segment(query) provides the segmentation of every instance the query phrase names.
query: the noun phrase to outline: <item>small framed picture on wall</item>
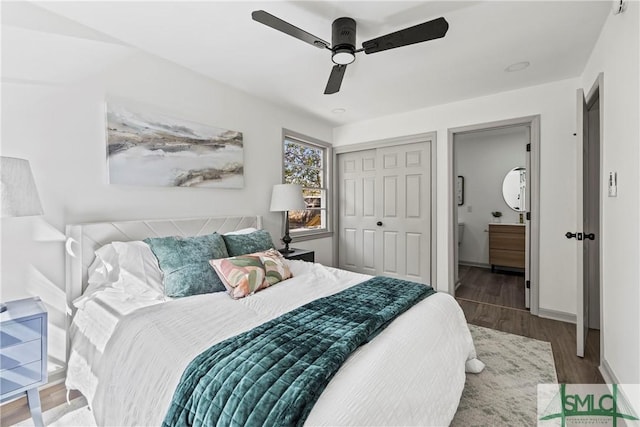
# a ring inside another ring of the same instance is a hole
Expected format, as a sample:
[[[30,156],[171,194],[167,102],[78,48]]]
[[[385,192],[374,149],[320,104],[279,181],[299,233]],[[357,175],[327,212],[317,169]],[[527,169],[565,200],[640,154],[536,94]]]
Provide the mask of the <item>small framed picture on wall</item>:
[[[456,189],[457,203],[458,207],[464,204],[464,177],[462,176],[457,176]]]

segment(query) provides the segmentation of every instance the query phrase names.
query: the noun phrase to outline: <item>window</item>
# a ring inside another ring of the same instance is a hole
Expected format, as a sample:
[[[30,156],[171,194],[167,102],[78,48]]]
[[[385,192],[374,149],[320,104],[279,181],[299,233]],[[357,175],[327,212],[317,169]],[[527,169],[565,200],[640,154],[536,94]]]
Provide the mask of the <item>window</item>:
[[[306,205],[306,209],[302,211],[289,211],[289,224],[291,237],[312,236],[329,231],[328,220],[328,192],[329,160],[330,146],[323,142],[288,131],[284,133],[283,149],[284,171],[284,183],[300,184],[303,188],[303,195]]]

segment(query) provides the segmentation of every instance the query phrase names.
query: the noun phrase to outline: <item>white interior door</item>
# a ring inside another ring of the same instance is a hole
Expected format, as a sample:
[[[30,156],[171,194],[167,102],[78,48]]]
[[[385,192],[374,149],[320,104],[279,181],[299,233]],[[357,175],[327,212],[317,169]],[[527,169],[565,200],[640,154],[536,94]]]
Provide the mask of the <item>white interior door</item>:
[[[585,346],[588,330],[588,294],[585,290],[584,285],[584,268],[585,264],[584,259],[584,254],[585,246],[582,239],[584,223],[584,200],[583,193],[584,189],[589,187],[585,183],[584,162],[586,157],[584,152],[587,148],[588,128],[588,112],[583,90],[578,88],[577,93],[577,144],[576,149],[577,157],[577,161],[576,165],[577,169],[576,189],[577,195],[576,218],[576,228],[574,232],[577,234],[576,240],[577,250],[577,295],[576,328],[577,355],[584,358]]]
[[[376,177],[378,167],[376,156],[376,150],[367,150],[341,154],[338,156],[339,184],[339,267],[348,270],[373,275],[377,275],[376,258],[379,243],[376,221],[377,216],[376,201],[379,190],[375,187],[378,185]]]
[[[588,108],[588,148],[584,151],[588,157],[582,162],[586,168],[583,172],[585,177],[584,183],[583,204],[583,215],[585,238],[583,242],[585,252],[584,263],[584,286],[588,296],[588,320],[586,324],[589,329],[600,329],[600,241],[601,237],[600,228],[600,198],[601,192],[600,179],[601,175],[600,166],[600,105],[598,92],[593,99],[589,99]]]
[[[368,274],[395,277],[426,283],[430,283],[431,257],[431,219],[430,202],[431,196],[430,167],[431,163],[429,141],[340,154],[338,159],[340,192],[339,199],[339,268]]]

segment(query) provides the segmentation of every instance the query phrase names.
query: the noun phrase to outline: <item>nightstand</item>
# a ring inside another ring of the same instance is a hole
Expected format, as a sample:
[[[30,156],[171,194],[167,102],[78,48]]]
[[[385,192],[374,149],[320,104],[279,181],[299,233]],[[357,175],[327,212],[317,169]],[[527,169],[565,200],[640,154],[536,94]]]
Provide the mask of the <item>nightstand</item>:
[[[291,252],[282,254],[285,259],[294,260],[300,260],[308,262],[315,262],[315,252],[312,250],[290,248]]]
[[[38,387],[47,383],[47,314],[45,306],[38,297],[6,302],[6,311],[0,313],[0,403],[26,393],[31,413],[35,426],[43,426],[42,415]]]

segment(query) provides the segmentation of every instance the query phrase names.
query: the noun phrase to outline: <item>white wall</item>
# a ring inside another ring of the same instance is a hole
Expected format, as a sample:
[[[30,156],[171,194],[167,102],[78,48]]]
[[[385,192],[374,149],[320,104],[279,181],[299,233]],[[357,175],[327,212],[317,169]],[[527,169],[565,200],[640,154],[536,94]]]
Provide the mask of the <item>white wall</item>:
[[[66,224],[105,220],[238,215],[263,215],[265,228],[272,234],[276,243],[281,235],[281,214],[268,212],[272,186],[282,180],[282,129],[286,128],[329,142],[332,136],[330,125],[315,118],[280,108],[163,60],[134,51],[132,55],[95,74],[56,85],[45,83],[32,84],[14,79],[2,79],[2,155],[26,158],[30,161],[45,212],[44,219],[62,232]],[[133,100],[170,116],[243,132],[245,188],[241,189],[166,188],[116,186],[107,184],[104,101],[107,96]],[[2,219],[2,267],[1,300],[9,300],[39,294],[47,304],[51,320],[50,355],[54,360],[64,360],[65,299],[64,294],[64,252],[62,244],[31,241],[34,219]],[[331,238],[305,242],[304,247],[318,250],[317,259],[331,265]],[[28,56],[31,46],[26,43],[19,48]]]
[[[526,155],[527,133],[525,127],[509,128],[460,134],[455,137],[454,152],[457,174],[464,177],[464,205],[458,207],[458,222],[464,222],[463,240],[459,246],[459,262],[489,266],[488,224],[494,220],[490,212],[499,211],[504,215],[500,218],[502,223],[519,223],[519,213],[511,209],[503,198],[502,187],[505,176],[513,167],[526,167]]]
[[[451,128],[512,118],[536,115],[541,115],[541,151],[540,250],[540,308],[575,314],[576,298],[576,272],[566,266],[575,264],[576,256],[574,245],[564,237],[565,231],[575,228],[575,160],[576,156],[575,145],[575,90],[580,84],[579,79],[569,79],[538,86],[521,89],[439,106],[417,110],[344,126],[334,129],[333,146],[343,145],[433,131],[437,131],[437,288],[444,291],[448,290],[448,234],[452,215],[448,183],[449,178],[447,129]]]
[[[604,342],[604,358],[619,382],[636,385],[635,401],[640,412],[640,320],[640,212],[640,119],[640,68],[640,3],[632,0],[623,14],[609,16],[581,78],[581,86],[588,92],[600,72],[604,73],[604,86],[601,93],[601,103],[604,113],[602,150],[603,154],[602,164],[604,175],[615,170],[618,174],[618,196],[614,198],[607,197],[606,183],[603,183],[601,246],[603,252],[602,267],[602,283]]]

